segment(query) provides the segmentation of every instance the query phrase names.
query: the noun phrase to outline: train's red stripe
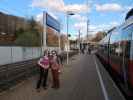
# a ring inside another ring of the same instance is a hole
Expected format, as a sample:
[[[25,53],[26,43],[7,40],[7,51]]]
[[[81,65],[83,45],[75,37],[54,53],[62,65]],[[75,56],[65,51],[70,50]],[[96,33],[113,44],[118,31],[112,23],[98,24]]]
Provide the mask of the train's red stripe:
[[[132,87],[133,87],[133,60],[130,60],[129,63],[129,80]]]
[[[119,64],[112,63],[110,60],[110,64],[113,70],[115,70],[120,76],[120,69],[121,71],[120,66]]]

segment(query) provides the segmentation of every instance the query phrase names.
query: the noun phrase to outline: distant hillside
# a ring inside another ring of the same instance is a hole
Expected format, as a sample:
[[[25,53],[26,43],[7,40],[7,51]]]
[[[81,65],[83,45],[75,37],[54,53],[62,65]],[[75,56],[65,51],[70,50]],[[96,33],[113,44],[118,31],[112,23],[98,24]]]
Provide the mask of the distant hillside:
[[[4,33],[10,35],[11,34],[15,34],[16,30],[21,29],[19,28],[24,28],[24,30],[27,26],[28,25],[26,20],[24,18],[11,15],[5,14],[1,12],[0,13],[0,34]]]
[[[41,25],[34,20],[34,18],[28,19],[24,18],[11,15],[5,14],[1,12],[0,13],[0,46],[3,45],[7,45],[11,46],[9,45],[25,46],[40,46],[41,41],[40,36],[41,38],[40,32],[41,34],[43,29]]]

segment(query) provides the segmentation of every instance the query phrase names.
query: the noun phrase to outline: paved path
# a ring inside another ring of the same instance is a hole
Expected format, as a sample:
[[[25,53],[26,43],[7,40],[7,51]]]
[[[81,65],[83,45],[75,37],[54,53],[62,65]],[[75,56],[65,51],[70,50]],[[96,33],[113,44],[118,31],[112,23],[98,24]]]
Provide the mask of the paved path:
[[[99,72],[102,71],[101,75],[103,83],[105,90],[106,93],[103,92],[103,88],[101,84],[101,82],[98,75],[99,75],[96,68],[96,64],[100,65],[99,64],[99,61],[97,64],[97,59],[95,59],[94,55],[77,55],[70,59],[70,63],[71,62],[69,65],[65,65],[62,72],[61,77],[61,88],[57,90],[52,89],[51,86],[51,75],[49,75],[49,88],[46,90],[41,89],[40,93],[36,92],[35,88],[37,77],[38,76],[35,76],[29,79],[24,81],[24,82],[12,89],[0,95],[0,100],[108,100],[124,100],[123,97],[116,88],[113,83],[112,80],[109,79],[109,75],[108,74],[103,68],[99,68]]]

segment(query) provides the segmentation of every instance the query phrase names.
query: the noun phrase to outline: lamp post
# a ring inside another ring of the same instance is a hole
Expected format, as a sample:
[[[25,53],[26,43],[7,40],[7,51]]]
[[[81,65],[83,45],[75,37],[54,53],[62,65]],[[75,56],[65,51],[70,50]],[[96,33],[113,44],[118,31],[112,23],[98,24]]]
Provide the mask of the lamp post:
[[[69,36],[68,32],[69,32],[68,28],[69,22],[69,16],[75,15],[74,14],[74,13],[70,11],[68,11],[66,12],[67,16],[66,14],[67,18],[67,65],[69,62]]]

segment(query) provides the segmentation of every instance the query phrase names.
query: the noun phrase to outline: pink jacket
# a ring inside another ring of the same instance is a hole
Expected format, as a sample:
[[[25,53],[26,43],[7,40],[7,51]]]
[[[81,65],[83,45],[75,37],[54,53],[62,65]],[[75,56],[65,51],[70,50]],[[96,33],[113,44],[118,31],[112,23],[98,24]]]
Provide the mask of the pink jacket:
[[[42,68],[47,69],[49,68],[49,58],[46,56],[42,57],[44,58],[40,58],[40,61],[39,59],[38,63]]]

